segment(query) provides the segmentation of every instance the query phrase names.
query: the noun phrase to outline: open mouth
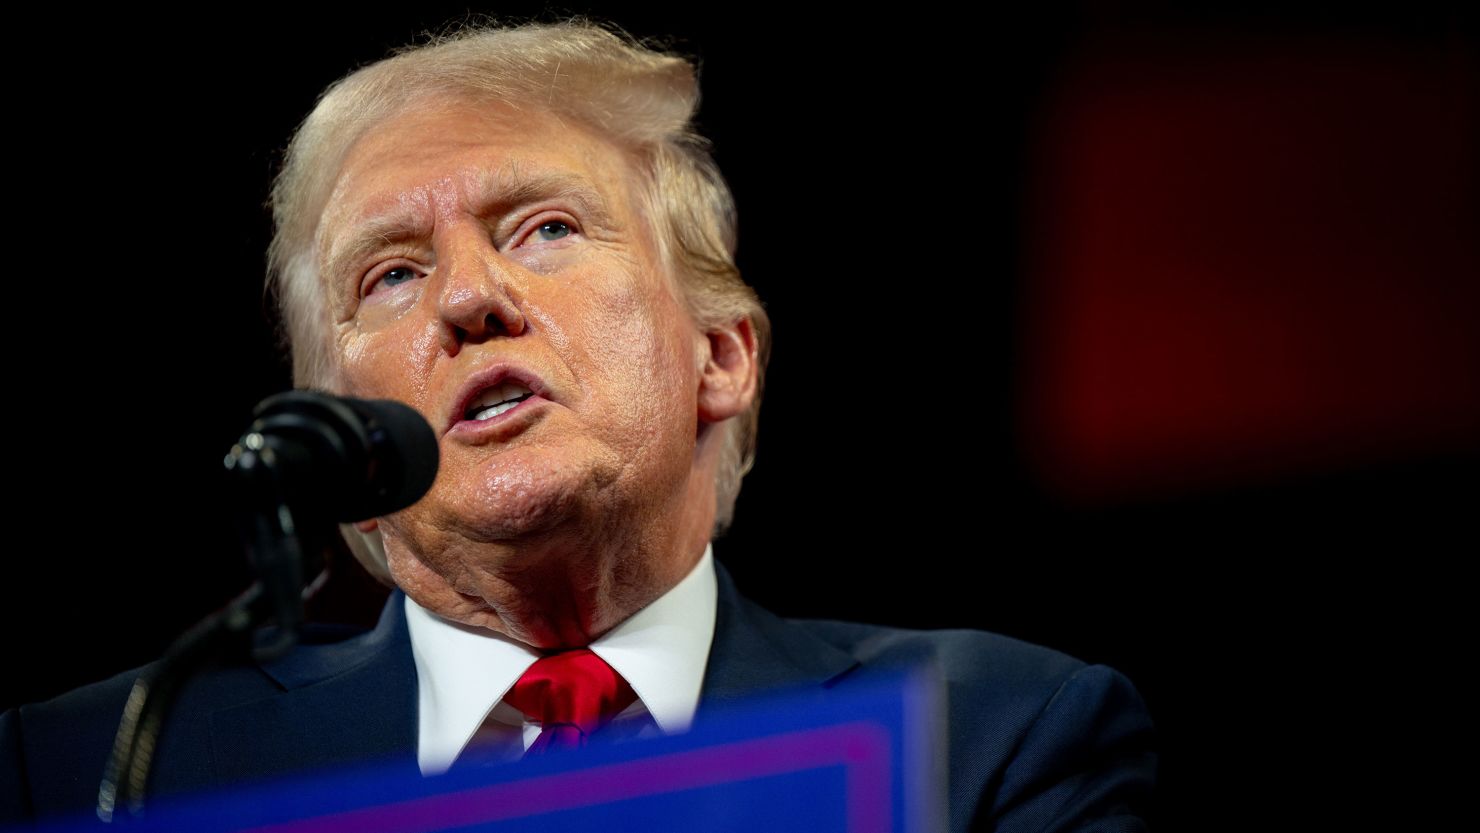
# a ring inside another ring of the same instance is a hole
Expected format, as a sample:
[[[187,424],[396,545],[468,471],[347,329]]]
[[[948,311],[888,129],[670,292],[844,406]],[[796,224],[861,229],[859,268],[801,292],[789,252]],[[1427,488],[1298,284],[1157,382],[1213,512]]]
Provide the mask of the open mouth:
[[[463,420],[476,421],[485,421],[511,410],[534,394],[523,384],[510,381],[493,386],[482,391],[473,399],[463,416]]]

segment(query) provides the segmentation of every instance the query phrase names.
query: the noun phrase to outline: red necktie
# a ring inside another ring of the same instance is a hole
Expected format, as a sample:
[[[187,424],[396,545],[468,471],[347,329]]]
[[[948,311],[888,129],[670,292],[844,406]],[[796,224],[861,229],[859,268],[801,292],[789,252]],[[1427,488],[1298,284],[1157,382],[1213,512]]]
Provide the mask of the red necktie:
[[[542,723],[542,732],[525,754],[539,754],[551,749],[575,748],[585,745],[589,736],[607,723],[636,699],[634,690],[611,666],[586,647],[544,657],[536,661],[515,684],[504,699],[531,719]]]

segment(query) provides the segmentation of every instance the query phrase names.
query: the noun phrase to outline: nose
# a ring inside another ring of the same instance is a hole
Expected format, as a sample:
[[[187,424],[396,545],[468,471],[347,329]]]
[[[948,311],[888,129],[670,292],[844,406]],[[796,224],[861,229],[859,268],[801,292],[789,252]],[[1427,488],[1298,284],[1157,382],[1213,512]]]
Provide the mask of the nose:
[[[517,273],[518,267],[500,254],[481,229],[461,231],[451,236],[439,256],[438,270],[442,276],[438,297],[438,313],[443,324],[442,335],[444,346],[449,353],[456,353],[463,343],[479,342],[502,335],[517,336],[525,330],[526,322],[518,304],[522,297]]]

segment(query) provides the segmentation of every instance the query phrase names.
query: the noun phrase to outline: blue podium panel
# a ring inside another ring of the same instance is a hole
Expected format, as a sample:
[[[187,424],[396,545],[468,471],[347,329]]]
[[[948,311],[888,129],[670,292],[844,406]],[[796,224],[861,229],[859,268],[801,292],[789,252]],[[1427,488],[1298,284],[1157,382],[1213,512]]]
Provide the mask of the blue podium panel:
[[[943,828],[944,802],[937,690],[929,674],[915,673],[883,677],[820,697],[815,693],[755,701],[705,716],[691,732],[676,736],[591,747],[503,765],[468,768],[429,778],[405,777],[406,763],[323,774],[313,778],[247,787],[229,793],[153,802],[142,819],[124,819],[107,826],[94,819],[77,819],[43,828],[56,833],[105,830],[208,833],[547,833],[551,831],[639,831],[687,829],[813,833],[930,833]]]

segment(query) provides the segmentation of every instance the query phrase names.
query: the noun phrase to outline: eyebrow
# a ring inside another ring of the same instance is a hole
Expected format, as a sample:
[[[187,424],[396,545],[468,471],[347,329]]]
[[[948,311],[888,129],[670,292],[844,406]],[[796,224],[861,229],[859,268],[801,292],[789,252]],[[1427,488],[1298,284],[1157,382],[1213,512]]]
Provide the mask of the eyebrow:
[[[544,200],[557,199],[574,203],[588,225],[612,227],[612,213],[606,200],[585,177],[569,172],[547,170],[527,173],[513,162],[496,170],[479,171],[474,182],[475,210],[480,217],[502,215],[521,205]],[[391,209],[363,216],[354,221],[353,227],[337,241],[331,243],[325,262],[325,276],[340,277],[349,266],[377,249],[397,242],[428,238],[432,231],[423,208],[400,204]]]

